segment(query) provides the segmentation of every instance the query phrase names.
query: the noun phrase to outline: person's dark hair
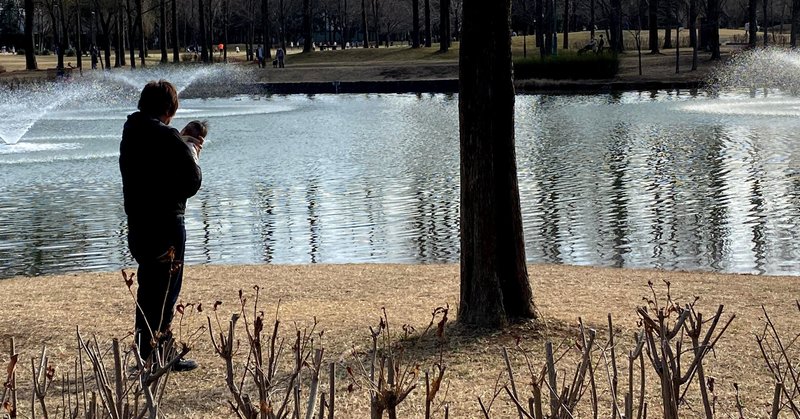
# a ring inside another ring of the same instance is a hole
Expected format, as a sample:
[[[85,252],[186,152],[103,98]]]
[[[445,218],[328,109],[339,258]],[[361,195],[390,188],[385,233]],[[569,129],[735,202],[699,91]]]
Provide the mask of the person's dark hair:
[[[138,104],[138,109],[143,113],[155,117],[160,117],[164,115],[170,116],[174,116],[179,106],[177,91],[171,83],[162,79],[162,80],[149,82],[143,89]]]
[[[200,136],[205,138],[208,134],[209,124],[207,120],[192,120],[184,127],[183,132],[184,135],[188,135],[194,137]]]

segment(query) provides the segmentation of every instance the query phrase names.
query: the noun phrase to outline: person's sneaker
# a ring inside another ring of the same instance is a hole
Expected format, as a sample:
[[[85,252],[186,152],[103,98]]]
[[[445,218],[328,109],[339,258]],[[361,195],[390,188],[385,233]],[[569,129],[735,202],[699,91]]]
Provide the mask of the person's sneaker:
[[[197,368],[198,364],[194,360],[188,359],[180,359],[172,366],[172,370],[176,372],[184,372],[193,370]]]

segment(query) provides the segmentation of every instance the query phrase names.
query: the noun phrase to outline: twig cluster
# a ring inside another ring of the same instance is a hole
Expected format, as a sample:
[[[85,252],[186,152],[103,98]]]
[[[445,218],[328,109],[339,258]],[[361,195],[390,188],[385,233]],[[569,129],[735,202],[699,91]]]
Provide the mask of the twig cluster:
[[[786,337],[782,337],[764,306],[761,305],[765,323],[762,333],[756,337],[760,351],[768,369],[775,380],[774,393],[770,418],[777,418],[781,411],[789,411],[795,419],[800,418],[800,349],[798,349],[798,341],[800,341],[800,331]],[[795,300],[795,307],[799,311],[795,314],[800,314],[800,300]]]
[[[220,302],[214,304],[214,323],[210,315],[207,319],[210,337],[216,354],[224,360],[226,368],[226,383],[233,400],[227,401],[233,412],[240,418],[252,419],[298,418],[312,418],[316,409],[317,396],[324,348],[318,345],[324,333],[315,331],[317,324],[316,320],[310,329],[301,330],[296,328],[292,346],[287,349],[286,340],[279,335],[280,321],[276,312],[273,328],[265,332],[264,312],[259,310],[259,287],[256,286],[252,311],[243,292],[239,290],[239,307],[228,322],[227,328],[223,327],[218,315]],[[241,319],[246,335],[246,347],[241,348],[236,337],[237,324]],[[289,349],[293,358],[288,372],[284,371],[283,357]],[[333,392],[330,401],[323,396],[320,402],[320,413],[326,405],[333,405]],[[303,379],[309,375],[308,395],[304,394]],[[253,386],[257,395],[251,396],[246,389]]]
[[[608,385],[606,391],[611,401],[609,408],[611,418],[647,418],[646,388],[648,367],[657,379],[664,419],[677,419],[681,408],[689,405],[686,396],[692,382],[697,381],[706,418],[714,418],[716,397],[708,395],[713,392],[713,380],[705,377],[703,363],[706,356],[713,351],[717,343],[735,317],[723,318],[724,308],[721,304],[714,314],[707,319],[696,307],[697,297],[690,303],[681,305],[672,300],[669,284],[666,280],[666,299],[661,300],[650,282],[652,298],[645,298],[646,304],[637,309],[639,330],[634,333],[631,349],[627,353],[627,386],[621,388],[616,339],[612,317],[608,315],[608,338],[604,345],[599,344],[595,330],[586,328],[580,318],[578,336],[573,345],[562,344],[554,350],[552,342],[545,342],[545,363],[538,369],[533,367],[529,353],[516,345],[526,361],[530,377],[530,392],[526,401],[518,392],[507,351],[503,349],[509,385],[504,385],[503,389],[521,418],[572,418],[578,416],[580,402],[588,391],[590,396],[588,404],[594,418],[601,414],[598,398],[598,380],[606,380]],[[577,351],[580,356],[573,372],[559,371],[558,364],[569,351]],[[489,418],[490,404],[478,399],[484,417]],[[639,370],[637,387],[635,374]]]

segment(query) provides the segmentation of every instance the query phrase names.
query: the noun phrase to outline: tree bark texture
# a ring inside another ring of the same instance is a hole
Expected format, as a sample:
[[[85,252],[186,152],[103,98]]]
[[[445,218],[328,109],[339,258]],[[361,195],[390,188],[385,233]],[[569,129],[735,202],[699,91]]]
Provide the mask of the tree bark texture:
[[[659,54],[658,23],[658,0],[649,0],[648,16],[649,20],[649,48],[651,54]],[[711,1],[716,1],[714,0],[708,0]]]
[[[768,21],[769,23],[768,16],[768,0],[762,0],[763,11],[762,15],[763,25],[763,43],[764,47],[768,46],[769,41],[768,38],[768,26],[769,28]]]
[[[179,45],[178,22],[177,13],[177,0],[171,0],[171,32],[173,63],[177,63],[180,62]]]
[[[564,0],[564,4],[563,27],[563,49],[569,49],[569,43],[570,17],[569,13],[570,7],[570,0]]]
[[[265,54],[266,59],[271,60],[271,47],[272,45],[270,31],[270,22],[269,5],[268,0],[262,0],[261,6],[262,16],[262,29],[264,42]]]
[[[305,40],[304,39],[303,53],[307,53],[312,51],[313,38],[311,16],[311,0],[303,0],[303,32]]]
[[[757,0],[748,0],[748,20],[749,24],[748,39],[748,46],[755,49],[757,41],[757,34],[758,30],[756,21],[757,5]]]
[[[81,7],[79,2],[76,2],[75,6],[76,16],[76,40],[75,53],[77,68],[82,70],[82,47],[81,43],[82,33]]]
[[[672,41],[671,30],[673,22],[672,15],[672,0],[666,0],[666,5],[665,18],[666,22],[665,27],[665,35],[664,40],[663,49],[668,49],[672,48]]]
[[[201,61],[205,63],[209,62],[209,52],[207,48],[206,36],[207,30],[205,16],[205,6],[203,0],[198,0],[198,7],[199,21],[201,53]]]
[[[140,63],[142,67],[145,67],[145,58],[147,54],[145,50],[146,46],[144,32],[143,22],[144,18],[143,13],[143,0],[136,0],[136,7],[137,17],[136,21],[137,25],[139,50],[140,58]]]
[[[534,19],[535,33],[535,46],[540,49],[540,55],[543,59],[545,55],[544,42],[544,32],[546,31],[544,21],[544,2],[547,0],[535,0],[534,11],[535,15]]]
[[[425,14],[424,12],[425,20],[425,44],[424,42],[425,47],[432,47],[432,42],[431,15],[431,11],[430,0],[425,0]]]
[[[534,310],[531,289],[526,268],[514,144],[514,93],[511,53],[510,20],[510,0],[463,0],[463,25],[459,72],[459,102],[461,182],[461,278],[459,320],[465,323],[492,326],[503,326],[512,318],[534,318]]]
[[[419,0],[412,0],[412,48],[420,48],[420,36],[419,13]]]
[[[697,20],[698,13],[697,6],[697,0],[690,0],[689,7],[689,21],[690,45],[693,49],[692,56],[692,66],[691,70],[693,71],[697,70],[698,51]]]
[[[24,4],[25,14],[25,29],[24,33],[25,39],[24,44],[26,60],[26,70],[37,70],[38,66],[35,55],[34,28],[34,17],[35,15],[34,0],[25,0]]]
[[[617,53],[621,53],[624,50],[622,24],[622,7],[621,0],[611,0],[610,3],[611,7],[610,20],[610,46],[613,51]]]
[[[791,24],[790,35],[790,47],[794,49],[797,47],[797,40],[798,32],[800,32],[800,0],[792,0]]]
[[[159,12],[160,22],[159,41],[161,56],[160,63],[168,63],[167,38],[167,31],[166,0],[159,0]]]
[[[722,57],[720,56],[719,33],[720,4],[720,0],[707,0],[707,24],[710,26],[709,31],[709,41],[711,48],[711,60],[718,60]],[[800,4],[800,0],[794,0],[796,1]]]
[[[450,38],[449,33],[450,11],[450,0],[440,0],[440,13],[439,30],[440,52],[447,52],[449,48],[450,44],[449,40]]]

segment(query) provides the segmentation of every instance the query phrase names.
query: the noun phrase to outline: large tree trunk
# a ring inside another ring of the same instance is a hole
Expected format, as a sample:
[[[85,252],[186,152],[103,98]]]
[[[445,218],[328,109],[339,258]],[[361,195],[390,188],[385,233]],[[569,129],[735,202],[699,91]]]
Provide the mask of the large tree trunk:
[[[131,70],[136,68],[135,48],[136,30],[135,18],[134,20],[133,16],[133,10],[130,3],[130,0],[127,0],[127,17],[128,39],[129,57]]]
[[[125,60],[124,37],[124,17],[122,11],[117,11],[116,16],[116,24],[115,22],[116,30],[115,63],[115,67],[123,67],[126,65]]]
[[[440,0],[440,21],[439,25],[440,29],[440,45],[439,52],[447,52],[449,48],[450,42],[449,30],[450,14],[450,0]]]
[[[424,14],[425,22],[425,44],[424,42],[425,47],[432,47],[432,42],[431,15],[431,11],[430,0],[425,0],[424,6],[425,8]]]
[[[648,12],[649,22],[649,48],[651,54],[659,54],[658,23],[658,0],[649,0],[649,7]],[[708,0],[711,1],[719,1],[717,0]]]
[[[569,12],[570,6],[570,0],[564,0],[564,4],[563,27],[563,49],[569,49],[569,36],[570,24],[569,26],[570,18]]]
[[[97,26],[101,33],[101,38],[104,40],[103,45],[104,57],[98,57],[102,65],[103,63],[102,59],[105,58],[104,67],[106,70],[111,68],[111,63],[110,59],[111,55],[111,49],[112,37],[114,37],[114,42],[116,42],[116,38],[114,33],[112,33],[112,20],[116,21],[116,19],[113,12],[109,11],[105,18],[101,10],[95,14],[98,23]]]
[[[721,57],[720,53],[719,36],[720,1],[721,0],[707,0],[707,19],[708,17],[707,25],[709,25],[709,41],[711,49],[711,60],[719,60]],[[800,0],[794,0],[797,1],[800,3]]]
[[[544,19],[544,0],[535,0],[534,12],[535,14],[534,22],[535,28],[535,46],[540,48],[540,54],[543,59],[545,54],[544,45],[544,34],[545,30]]]
[[[340,11],[341,21],[340,28],[342,49],[344,49],[349,42],[350,38],[349,28],[348,13],[347,0],[344,0],[344,11],[342,14]]]
[[[672,18],[672,0],[667,0],[665,18],[666,22],[665,27],[665,35],[664,40],[663,49],[668,49],[672,48],[672,44],[671,27],[673,19]]]
[[[140,59],[140,63],[142,67],[146,66],[145,62],[145,58],[147,54],[146,49],[146,44],[145,39],[143,22],[144,18],[143,13],[143,7],[142,0],[136,0],[137,18],[136,20],[137,24],[139,48]]]
[[[697,29],[696,25],[698,12],[697,9],[697,0],[690,0],[689,11],[689,23],[688,21],[690,36],[690,45],[693,49],[692,56],[692,66],[691,70],[693,71],[697,70],[698,52],[698,44]]]
[[[167,22],[166,11],[166,0],[159,0],[160,29],[159,36],[159,41],[161,56],[160,63],[168,63],[167,38],[167,33],[166,26]]]
[[[363,48],[369,48],[369,33],[367,19],[367,13],[365,4],[365,0],[361,0],[361,6],[362,10],[361,17],[363,32]]]
[[[266,59],[271,60],[271,47],[272,45],[270,31],[270,22],[269,7],[268,0],[262,0],[261,8],[262,10],[262,29],[264,41],[265,55]]]
[[[25,16],[25,28],[24,35],[25,37],[24,44],[26,60],[26,70],[37,70],[38,67],[35,55],[34,28],[34,17],[35,11],[34,4],[34,0],[25,0],[24,4]]]
[[[526,266],[515,156],[514,131],[514,95],[510,35],[510,0],[463,0],[463,25],[459,72],[459,109],[461,156],[461,272],[459,319],[463,323],[493,326],[504,326],[512,319],[535,317],[532,296]]]
[[[797,47],[797,42],[798,32],[800,32],[800,0],[792,0],[791,22],[790,33],[790,47],[793,49]]]
[[[763,43],[764,47],[768,46],[768,29],[769,25],[768,14],[768,0],[762,0],[763,9],[763,13],[762,17],[763,23]]]
[[[749,24],[748,39],[748,48],[755,48],[757,41],[757,32],[758,32],[756,20],[757,4],[757,0],[748,0],[748,20]]]
[[[177,0],[171,0],[171,30],[172,50],[173,56],[172,60],[174,64],[180,62],[179,45],[179,40],[177,12]]]
[[[81,10],[79,1],[75,3],[76,18],[76,44],[75,48],[76,56],[76,64],[78,69],[82,72],[82,47],[81,43],[82,33]]]
[[[590,0],[590,23],[589,21],[590,29],[590,39],[595,39],[596,19],[596,12],[595,8],[596,4],[595,0]],[[537,1],[541,1],[543,0],[539,0]]]
[[[544,0],[544,16],[543,20],[544,34],[544,41],[541,47],[543,51],[542,56],[548,56],[552,55],[553,40],[554,16],[554,0]]]
[[[223,47],[223,51],[221,51],[223,57],[223,62],[227,63],[228,38],[229,14],[229,0],[224,0],[223,23],[223,41],[222,39]],[[270,47],[268,43],[267,44],[265,40],[265,49],[268,51]],[[270,54],[266,52],[265,57]]]
[[[280,0],[279,7],[280,5],[280,41],[282,49],[286,52],[287,51],[286,44],[286,23],[284,5],[283,0]]]
[[[201,61],[205,63],[209,63],[209,52],[207,48],[206,35],[207,31],[205,15],[205,5],[203,0],[198,0],[199,27],[200,34],[201,56]]]
[[[412,48],[420,48],[420,36],[419,13],[419,0],[412,0]]]
[[[621,53],[624,48],[623,42],[622,21],[622,9],[621,0],[611,0],[610,27],[610,45],[612,50],[617,53]]]
[[[303,0],[303,32],[305,40],[302,53],[307,53],[312,51],[313,37],[311,15],[311,0]]]
[[[379,11],[378,0],[371,0],[372,9],[373,13],[373,30],[375,37],[375,48],[380,48],[380,28]]]

